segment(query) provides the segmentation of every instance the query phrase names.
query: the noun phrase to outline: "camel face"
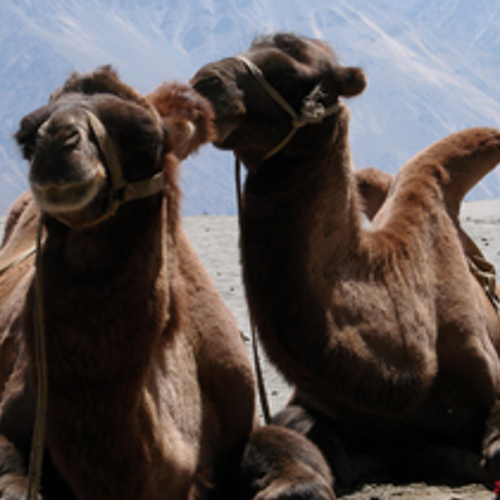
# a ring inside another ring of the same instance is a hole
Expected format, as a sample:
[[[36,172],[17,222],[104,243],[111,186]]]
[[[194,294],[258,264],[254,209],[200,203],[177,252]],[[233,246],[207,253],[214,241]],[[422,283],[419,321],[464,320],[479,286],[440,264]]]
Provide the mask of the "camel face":
[[[257,168],[294,128],[296,120],[290,114],[296,114],[300,121],[307,113],[309,105],[316,109],[327,109],[339,103],[339,96],[353,96],[362,92],[366,84],[364,73],[360,69],[340,66],[334,53],[321,42],[298,37],[288,34],[283,34],[270,38],[258,38],[241,57],[226,59],[204,66],[193,76],[192,83],[196,90],[210,100],[216,115],[215,123],[218,137],[214,144],[223,149],[232,149],[248,169]],[[283,146],[283,151],[289,154],[310,154],[310,135],[317,135],[319,125],[297,130],[297,140]],[[261,76],[257,76],[242,59],[246,59],[261,72]],[[324,121],[331,127],[336,121],[332,113],[331,119]],[[292,109],[288,112],[279,101],[281,98]],[[347,111],[339,104],[339,115],[347,115]],[[273,92],[279,94],[279,99],[273,96]],[[319,120],[309,123],[321,124]],[[274,90],[268,91],[267,84]]]
[[[103,76],[108,79],[109,92],[92,95],[77,94],[71,89],[60,91],[48,104],[26,116],[22,121],[16,137],[25,157],[30,161],[29,181],[35,200],[42,211],[64,221],[78,220],[83,223],[98,219],[107,209],[111,198],[119,198],[123,194],[119,191],[126,183],[143,181],[161,171],[162,165],[160,160],[165,140],[157,113],[145,106],[139,106],[130,99],[120,99],[114,94],[113,83],[114,73],[108,69],[102,69]],[[130,141],[132,137],[140,137],[141,141]],[[140,170],[136,166],[141,157]],[[120,185],[115,185],[118,177]]]
[[[106,170],[100,158],[97,146],[92,142],[90,129],[87,117],[83,109],[78,106],[68,108],[59,109],[48,118],[38,129],[36,133],[31,161],[30,176],[30,185],[36,200],[42,210],[55,214],[68,211],[80,210],[91,203],[104,186],[106,181]]]

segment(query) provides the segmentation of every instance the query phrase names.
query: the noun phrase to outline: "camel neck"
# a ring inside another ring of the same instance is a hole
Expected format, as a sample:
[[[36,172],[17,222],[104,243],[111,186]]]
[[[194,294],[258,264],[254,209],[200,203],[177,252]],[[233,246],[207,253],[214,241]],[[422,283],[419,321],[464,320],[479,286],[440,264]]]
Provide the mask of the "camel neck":
[[[81,230],[68,227],[53,219],[47,220],[47,231],[48,235],[45,243],[44,260],[50,272],[58,269],[49,262],[58,262],[58,268],[63,268],[67,277],[72,280],[99,279],[99,275],[115,275],[129,266],[129,260],[135,258],[136,248],[141,245],[146,245],[157,237],[158,231],[163,231],[160,220],[163,201],[159,198],[128,204],[112,219],[95,227]]]
[[[295,342],[301,342],[290,331],[310,332],[309,347],[317,350],[320,357],[325,316],[319,311],[333,284],[326,281],[341,268],[349,264],[350,253],[358,244],[361,233],[361,223],[347,138],[343,144],[335,143],[315,165],[305,163],[292,165],[290,171],[293,177],[286,180],[279,189],[259,185],[260,178],[250,176],[247,180],[243,203],[241,245],[244,279],[249,305],[266,349],[271,358],[280,360],[282,371],[287,375],[287,363],[293,363],[301,349]],[[293,355],[283,355],[283,350],[295,351]],[[311,336],[318,335],[316,344]]]
[[[242,218],[246,234],[242,234],[243,251],[248,248],[248,259],[255,252],[254,243],[269,259],[274,254],[282,254],[285,249],[284,244],[286,241],[286,254],[300,256],[300,262],[316,261],[318,266],[324,265],[314,256],[321,248],[328,249],[329,257],[325,255],[322,259],[331,259],[331,255],[345,256],[361,237],[361,223],[359,201],[354,179],[352,161],[347,140],[343,143],[334,143],[321,155],[307,160],[282,162],[267,166],[267,172],[249,173],[245,185]]]
[[[127,374],[138,376],[144,370],[150,346],[161,333],[158,329],[167,315],[169,294],[168,285],[168,237],[165,211],[157,208],[155,216],[142,231],[140,239],[131,241],[124,236],[113,240],[111,231],[107,236],[91,231],[85,236],[81,235],[71,242],[71,233],[65,241],[59,233],[52,242],[50,231],[42,258],[44,302],[47,343],[49,347],[49,377],[53,380],[69,380],[74,377],[84,380],[127,379]],[[80,269],[76,263],[76,254],[85,255],[86,260]],[[27,328],[27,341],[29,347],[33,344],[31,328]],[[99,258],[111,263],[100,267]],[[95,260],[94,268],[90,267],[91,257]]]

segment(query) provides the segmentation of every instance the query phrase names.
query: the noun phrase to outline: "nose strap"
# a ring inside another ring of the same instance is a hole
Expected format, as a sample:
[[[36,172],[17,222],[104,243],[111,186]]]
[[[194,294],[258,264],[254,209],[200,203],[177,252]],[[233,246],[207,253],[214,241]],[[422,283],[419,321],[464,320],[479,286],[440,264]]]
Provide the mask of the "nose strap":
[[[84,108],[88,118],[90,127],[96,139],[98,146],[103,157],[106,169],[110,179],[111,187],[111,191],[107,207],[101,216],[81,226],[82,227],[89,227],[94,226],[106,220],[114,215],[117,211],[121,204],[130,201],[145,198],[162,191],[165,180],[165,176],[162,170],[151,177],[143,180],[130,183],[124,179],[117,148],[115,143],[109,134],[101,120],[89,109]],[[66,222],[63,218],[61,222]]]
[[[104,158],[111,182],[114,191],[122,190],[127,185],[123,177],[118,154],[117,149],[112,139],[101,121],[94,113],[87,109],[84,109],[88,118],[91,129],[97,141],[102,154]]]

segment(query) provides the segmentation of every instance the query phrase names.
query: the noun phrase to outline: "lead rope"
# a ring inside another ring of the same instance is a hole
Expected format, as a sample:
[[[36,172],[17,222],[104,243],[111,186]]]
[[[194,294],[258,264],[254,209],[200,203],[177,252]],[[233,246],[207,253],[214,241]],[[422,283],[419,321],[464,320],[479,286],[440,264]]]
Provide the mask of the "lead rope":
[[[35,294],[34,301],[35,303],[34,314],[35,362],[37,378],[37,402],[30,457],[28,483],[28,500],[37,500],[40,487],[43,463],[44,445],[46,425],[48,386],[45,328],[44,317],[43,290],[43,275],[41,261],[43,218],[40,217],[37,234],[36,254]]]
[[[271,420],[271,415],[263,373],[258,350],[258,344],[257,331],[253,314],[249,306],[249,318],[251,334],[252,346],[259,396],[264,420],[265,424],[270,424]],[[236,158],[235,163],[235,173],[239,229],[241,239],[243,232],[242,205],[241,182],[241,162]]]
[[[35,245],[24,253],[18,257],[9,262],[2,267],[0,267],[0,276],[1,276],[8,271],[27,259],[36,252],[36,245]]]

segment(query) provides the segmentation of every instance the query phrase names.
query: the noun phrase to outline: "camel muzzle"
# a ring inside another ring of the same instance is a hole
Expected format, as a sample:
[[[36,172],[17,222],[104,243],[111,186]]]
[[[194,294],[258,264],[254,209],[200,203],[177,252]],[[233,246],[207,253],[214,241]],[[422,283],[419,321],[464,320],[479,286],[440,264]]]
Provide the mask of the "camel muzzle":
[[[67,226],[81,229],[95,226],[107,220],[116,214],[121,205],[129,201],[146,198],[162,191],[164,184],[164,173],[162,169],[152,176],[141,181],[129,182],[125,180],[117,146],[100,119],[89,109],[83,106],[79,108],[85,113],[90,130],[96,141],[97,148],[103,161],[94,160],[95,165],[85,173],[83,168],[77,170],[75,180],[65,171],[67,178],[60,182],[40,180],[40,168],[33,168],[38,160],[33,159],[30,177],[30,182],[33,193],[41,209],[49,213]],[[81,135],[76,126],[71,127],[66,123],[59,123],[60,127],[55,127],[51,119],[40,128],[40,137],[50,146],[43,146],[41,154],[47,157],[51,152],[58,156],[74,153],[81,141]],[[110,187],[106,202],[103,209],[99,215],[90,219],[75,216],[75,212],[84,210],[102,190],[107,183]],[[90,159],[86,157],[85,168],[89,163]],[[46,135],[52,135],[49,141]],[[161,155],[157,155],[159,163]]]

